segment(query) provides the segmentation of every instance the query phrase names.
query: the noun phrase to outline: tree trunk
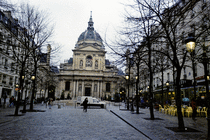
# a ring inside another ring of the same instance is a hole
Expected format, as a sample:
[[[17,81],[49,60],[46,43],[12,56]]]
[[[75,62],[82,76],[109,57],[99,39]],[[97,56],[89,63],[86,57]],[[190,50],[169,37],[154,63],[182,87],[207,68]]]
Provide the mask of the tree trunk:
[[[23,66],[20,73],[19,82],[18,93],[18,97],[16,103],[15,114],[13,115],[18,116],[18,114],[20,103],[20,94],[19,90],[22,86],[23,83],[22,82],[23,70]],[[22,92],[22,91],[21,90],[21,92]]]
[[[210,100],[209,89],[209,85],[207,77],[208,75],[207,65],[208,59],[205,52],[204,52],[203,56],[204,54],[203,60],[204,58],[203,62],[204,68],[204,73],[205,77],[204,75],[205,80],[206,92],[207,98],[207,102],[206,100],[208,110],[207,111],[207,122],[208,130],[207,139],[210,139]]]
[[[138,79],[137,77],[136,81],[137,79],[136,84],[136,106],[137,108],[136,113],[139,114],[139,90],[138,92],[139,87],[138,86],[139,82],[139,61],[135,64],[137,64],[137,75]]]
[[[181,69],[178,69],[177,67],[177,71],[176,84],[176,91],[177,89],[176,98],[177,111],[178,117],[178,127],[180,130],[184,130],[185,128],[182,114],[181,109],[181,103],[182,105],[181,96],[181,90],[180,89],[181,87],[179,83],[180,83],[180,79]]]
[[[149,65],[148,63],[149,67],[150,78],[149,91],[149,100],[150,114],[151,120],[154,120],[153,103],[153,92],[152,94],[153,90],[152,91],[153,85],[152,83],[153,79],[153,75],[151,63],[152,63],[151,60],[151,51],[150,38],[149,37],[147,38],[148,44],[148,48],[149,52],[148,50],[149,60]]]

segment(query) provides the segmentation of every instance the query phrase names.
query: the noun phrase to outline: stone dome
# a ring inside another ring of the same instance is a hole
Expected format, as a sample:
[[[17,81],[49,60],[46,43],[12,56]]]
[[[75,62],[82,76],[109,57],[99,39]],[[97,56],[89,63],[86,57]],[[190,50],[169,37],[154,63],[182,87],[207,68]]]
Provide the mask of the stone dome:
[[[82,33],[79,37],[77,42],[80,43],[78,42],[85,41],[93,41],[102,43],[102,40],[100,36],[94,29],[93,24],[94,22],[92,20],[92,16],[91,14],[90,19],[88,23],[88,27],[87,30]]]

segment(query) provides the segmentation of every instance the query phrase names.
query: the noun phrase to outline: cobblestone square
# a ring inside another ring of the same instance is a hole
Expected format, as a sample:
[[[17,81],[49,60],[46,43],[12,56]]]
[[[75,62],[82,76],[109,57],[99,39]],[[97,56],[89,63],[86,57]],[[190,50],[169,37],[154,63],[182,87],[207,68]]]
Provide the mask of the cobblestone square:
[[[50,139],[55,140],[64,140],[73,139],[77,140],[84,139],[92,140],[99,139],[103,140],[118,139],[122,140],[125,139],[148,139],[127,124],[114,115],[108,110],[104,109],[89,109],[85,112],[79,107],[75,108],[72,106],[65,106],[60,109],[55,105],[50,109],[40,105],[36,105],[35,107],[47,111],[45,112],[27,112],[24,116],[20,116],[17,120],[13,120],[9,122],[0,125],[0,139],[3,140],[19,139],[24,140],[38,140],[42,139],[46,140]]]

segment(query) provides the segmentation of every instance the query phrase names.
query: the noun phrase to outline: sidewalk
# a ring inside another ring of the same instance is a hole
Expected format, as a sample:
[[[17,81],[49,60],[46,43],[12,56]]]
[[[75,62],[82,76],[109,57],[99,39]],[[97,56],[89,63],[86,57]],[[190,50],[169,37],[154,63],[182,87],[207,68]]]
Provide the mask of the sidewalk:
[[[158,112],[160,111],[154,110],[154,117],[158,119],[153,120],[149,120],[150,116],[150,110],[147,108],[144,109],[140,108],[140,114],[136,114],[135,112],[127,111],[124,104],[121,106],[114,106],[114,103],[109,104],[111,105],[107,104],[107,109],[118,117],[122,119],[129,124],[135,128],[137,133],[141,133],[149,137],[150,139],[155,140],[159,140],[168,139],[172,140],[183,139],[199,140],[206,139],[208,126],[207,128],[207,121],[205,117],[197,117],[197,121],[194,121],[190,118],[184,117],[184,121],[185,127],[190,128],[192,128],[199,131],[200,132],[175,132],[165,127],[178,127],[178,120],[177,116],[172,116],[165,114]]]
[[[23,107],[24,106],[20,106],[19,108],[18,115],[21,115],[19,116],[14,116],[15,111],[15,107],[8,107],[6,108],[0,107],[0,124],[2,124],[13,121],[16,121],[23,118],[25,114],[25,113],[20,112],[21,109],[22,111]],[[28,105],[27,104],[26,109],[29,109],[30,105]],[[34,104],[34,109],[38,108],[35,106],[38,106]]]
[[[0,110],[0,124],[5,123],[11,121],[15,119],[15,116],[6,116],[9,115],[14,115],[15,111],[15,107],[7,108],[5,108],[1,107]]]

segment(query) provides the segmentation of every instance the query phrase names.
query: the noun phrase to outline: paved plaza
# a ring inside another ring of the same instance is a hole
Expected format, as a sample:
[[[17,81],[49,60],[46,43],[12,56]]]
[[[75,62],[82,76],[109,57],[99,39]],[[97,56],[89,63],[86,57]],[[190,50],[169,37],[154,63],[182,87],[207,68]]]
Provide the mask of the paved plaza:
[[[0,108],[0,140],[40,140],[42,139],[51,140],[110,140],[114,139],[125,140],[145,140],[152,139],[156,140],[171,139],[171,140],[188,139],[196,140],[205,139],[207,132],[207,120],[203,117],[202,119],[201,117],[194,121],[190,118],[184,117],[185,126],[189,128],[194,128],[200,132],[173,132],[165,127],[177,127],[177,117],[172,116],[161,113],[157,111],[154,112],[156,118],[160,118],[156,120],[148,120],[150,117],[149,110],[148,108],[140,109],[140,114],[136,114],[125,110],[125,106],[117,106],[112,103],[108,103],[106,109],[90,108],[87,112],[83,112],[82,107],[68,106],[63,106],[59,109],[57,105],[52,106],[52,110],[40,104],[35,105],[33,109],[41,110],[45,110],[45,112],[28,112],[22,116],[7,116],[14,114],[14,108],[5,108],[7,109]]]
[[[35,105],[35,109],[47,110],[44,112],[28,112],[23,116],[15,117],[11,116],[7,116],[7,118],[11,117],[12,118],[16,118],[12,121],[7,120],[6,124],[2,122],[0,125],[0,139],[4,140],[8,139],[19,140],[19,139],[24,140],[29,140],[27,139],[36,140],[44,139],[48,140],[50,139],[57,140],[95,140],[100,139],[104,140],[119,139],[137,139],[147,139],[145,136],[139,133],[134,129],[114,115],[106,109],[88,109],[87,113],[83,111],[80,107],[75,108],[74,106],[69,106],[61,107],[61,109],[58,109],[57,105],[53,106],[52,105],[52,109],[46,108],[40,105]]]

